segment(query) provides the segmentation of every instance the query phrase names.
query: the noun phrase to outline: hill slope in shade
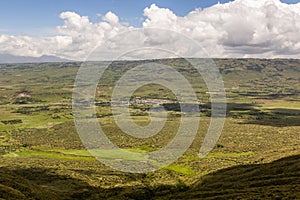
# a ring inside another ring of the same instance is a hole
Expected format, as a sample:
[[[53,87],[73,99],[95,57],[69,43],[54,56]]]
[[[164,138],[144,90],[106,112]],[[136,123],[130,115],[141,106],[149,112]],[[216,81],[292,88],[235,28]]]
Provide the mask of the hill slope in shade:
[[[185,192],[172,195],[172,199],[182,199],[183,197],[187,199],[236,199],[240,198],[245,199],[297,199],[300,195],[300,155],[296,155],[277,160],[270,163],[253,165],[255,164],[236,166],[220,170],[205,176],[191,188]]]

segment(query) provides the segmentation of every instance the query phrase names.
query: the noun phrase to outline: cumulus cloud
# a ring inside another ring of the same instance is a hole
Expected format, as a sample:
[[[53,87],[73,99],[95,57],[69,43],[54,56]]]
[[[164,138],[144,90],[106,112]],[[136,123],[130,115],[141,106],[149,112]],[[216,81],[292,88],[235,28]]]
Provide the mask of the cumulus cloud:
[[[167,29],[183,35],[190,38],[201,45],[211,57],[263,57],[272,58],[276,57],[295,58],[299,58],[300,54],[300,3],[296,4],[287,4],[283,3],[278,0],[235,0],[235,1],[223,4],[218,4],[205,9],[197,9],[182,17],[177,15],[168,8],[160,8],[154,4],[144,9],[144,13],[145,19],[142,24],[142,27],[135,28],[121,22],[118,16],[111,12],[106,13],[98,23],[92,23],[87,16],[81,16],[73,12],[65,12],[61,13],[60,18],[64,21],[64,25],[56,28],[57,32],[57,36],[53,37],[39,37],[0,35],[0,53],[7,53],[15,55],[30,56],[52,55],[75,60],[81,60],[86,58],[97,45],[102,46],[108,50],[104,58],[108,59],[112,58],[118,54],[117,49],[125,49],[130,46],[135,48],[146,47],[164,48],[172,46],[175,52],[183,55],[192,54],[195,49],[188,49],[181,43],[185,40],[180,40],[176,34],[166,34],[162,31],[143,31],[144,28],[152,28]],[[118,37],[119,34],[134,30],[141,30],[125,37]]]

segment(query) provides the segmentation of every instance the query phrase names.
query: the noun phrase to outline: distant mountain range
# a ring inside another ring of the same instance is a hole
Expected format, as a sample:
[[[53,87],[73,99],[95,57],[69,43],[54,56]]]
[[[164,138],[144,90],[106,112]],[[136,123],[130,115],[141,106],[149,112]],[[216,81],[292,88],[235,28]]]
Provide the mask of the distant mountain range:
[[[0,63],[32,63],[49,62],[71,62],[72,60],[65,59],[58,57],[54,56],[44,55],[40,57],[36,57],[22,56],[16,56],[9,54],[0,54]]]

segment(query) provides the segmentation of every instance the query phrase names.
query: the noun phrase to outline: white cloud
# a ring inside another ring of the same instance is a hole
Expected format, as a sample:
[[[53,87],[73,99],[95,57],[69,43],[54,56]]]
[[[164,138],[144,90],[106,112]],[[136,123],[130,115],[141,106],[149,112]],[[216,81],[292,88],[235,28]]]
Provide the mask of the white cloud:
[[[229,3],[216,5],[205,9],[197,9],[189,13],[183,17],[176,16],[170,9],[164,8],[160,8],[154,4],[144,10],[144,15],[143,28],[161,28],[171,30],[184,35],[196,41],[208,52],[211,57],[287,57],[299,58],[300,54],[300,3],[288,5],[277,0],[236,0]],[[60,18],[64,21],[64,25],[57,27],[57,36],[51,37],[39,37],[0,35],[0,53],[9,53],[15,55],[30,56],[53,55],[76,60],[85,59],[97,44],[108,49],[107,58],[111,58],[118,53],[113,51],[120,49],[126,49],[126,47],[131,46],[138,48],[143,46],[161,48],[172,46],[176,53],[193,53],[194,49],[189,49],[183,48],[182,42],[185,40],[180,40],[171,34],[164,34],[160,31],[141,31],[125,38],[119,37],[114,37],[119,34],[131,30],[142,30],[142,28],[134,28],[119,20],[118,16],[111,12],[106,13],[98,23],[92,23],[88,17],[79,15],[73,12],[65,12],[60,14]]]
[[[119,21],[119,17],[114,14],[115,13],[109,12],[103,17],[103,20],[107,21],[107,22],[112,24],[114,25],[118,25]]]

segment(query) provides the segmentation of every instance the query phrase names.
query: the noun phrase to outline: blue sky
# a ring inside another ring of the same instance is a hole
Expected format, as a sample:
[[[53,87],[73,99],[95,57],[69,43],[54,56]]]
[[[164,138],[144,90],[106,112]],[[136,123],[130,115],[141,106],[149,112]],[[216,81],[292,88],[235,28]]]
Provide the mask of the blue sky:
[[[90,16],[89,17],[91,21],[99,21],[100,17],[96,14],[104,14],[109,11],[116,13],[120,17],[121,21],[129,22],[132,26],[141,26],[140,18],[143,17],[143,12],[144,8],[149,6],[154,3],[161,7],[166,7],[173,11],[176,15],[181,16],[185,15],[196,8],[203,8],[211,6],[217,3],[217,0],[204,1],[202,0],[128,0],[3,0],[0,4],[1,5],[0,20],[0,34],[7,34],[20,35],[24,34],[41,36],[53,33],[55,27],[63,24],[63,21],[59,18],[59,14],[65,11],[72,11],[82,15]],[[300,0],[282,0],[282,2],[289,3],[298,3]],[[228,0],[220,0],[219,2],[223,3],[228,2]]]

